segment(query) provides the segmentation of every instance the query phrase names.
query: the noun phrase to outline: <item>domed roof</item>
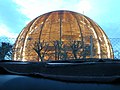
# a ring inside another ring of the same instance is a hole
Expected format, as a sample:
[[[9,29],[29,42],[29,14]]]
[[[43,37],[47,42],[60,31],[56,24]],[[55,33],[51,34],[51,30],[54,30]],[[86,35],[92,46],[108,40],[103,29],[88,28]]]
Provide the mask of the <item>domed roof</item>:
[[[55,11],[44,14],[39,16],[30,22],[22,31],[19,35],[17,39],[14,47],[15,49],[14,55],[13,56],[14,60],[31,61],[51,60],[71,59],[88,58],[113,58],[113,53],[111,45],[109,40],[108,39],[108,38],[102,29],[92,20],[86,16],[79,13],[74,12],[70,11],[61,10],[59,11]]]

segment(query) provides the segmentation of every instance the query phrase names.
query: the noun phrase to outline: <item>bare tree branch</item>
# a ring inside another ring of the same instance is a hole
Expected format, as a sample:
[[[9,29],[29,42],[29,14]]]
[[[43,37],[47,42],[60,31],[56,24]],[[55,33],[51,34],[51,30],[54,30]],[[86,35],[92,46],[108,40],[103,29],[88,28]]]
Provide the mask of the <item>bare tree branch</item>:
[[[39,39],[38,42],[37,40],[34,44],[34,47],[33,48],[38,55],[39,58],[42,62],[44,59],[44,57],[48,48],[49,44],[44,42],[43,40],[41,43]]]

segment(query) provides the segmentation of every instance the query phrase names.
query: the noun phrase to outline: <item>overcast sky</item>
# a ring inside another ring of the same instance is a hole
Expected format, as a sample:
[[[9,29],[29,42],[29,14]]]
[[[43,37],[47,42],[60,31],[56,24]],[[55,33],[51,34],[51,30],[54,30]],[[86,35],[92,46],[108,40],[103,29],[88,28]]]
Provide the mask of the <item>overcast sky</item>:
[[[67,10],[74,11],[80,13],[81,13],[89,17],[96,22],[101,26],[108,36],[110,38],[120,38],[120,0],[0,0],[0,36],[6,36],[12,38],[16,38],[17,36],[26,25],[29,22],[36,17],[40,15],[51,11],[60,10]]]

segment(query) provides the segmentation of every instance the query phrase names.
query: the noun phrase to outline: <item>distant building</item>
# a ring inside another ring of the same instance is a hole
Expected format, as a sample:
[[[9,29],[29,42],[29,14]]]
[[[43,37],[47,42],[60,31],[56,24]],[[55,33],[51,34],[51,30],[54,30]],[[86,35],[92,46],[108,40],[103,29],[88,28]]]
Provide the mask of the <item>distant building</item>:
[[[22,30],[17,39],[14,48],[13,60],[28,61],[34,61],[53,60],[68,60],[72,59],[91,58],[102,58],[104,59],[109,58],[113,59],[114,57],[112,47],[108,38],[102,29],[92,20],[86,16],[79,13],[74,12],[70,11],[62,10],[58,10],[60,11],[55,11],[44,14],[39,16],[33,20]]]

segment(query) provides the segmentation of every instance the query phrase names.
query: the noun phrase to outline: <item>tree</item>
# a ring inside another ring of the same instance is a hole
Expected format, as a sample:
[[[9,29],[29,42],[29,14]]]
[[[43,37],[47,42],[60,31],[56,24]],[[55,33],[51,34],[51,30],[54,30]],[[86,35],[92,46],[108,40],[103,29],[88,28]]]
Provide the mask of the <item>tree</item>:
[[[66,45],[62,44],[64,43],[58,40],[57,40],[53,42],[53,44],[55,48],[55,60],[66,60],[68,58],[67,54]]]
[[[90,54],[90,45],[85,45],[84,47],[84,51],[81,53],[84,59],[88,56],[90,56],[91,52]]]
[[[61,49],[61,59],[64,60],[68,59],[68,57],[66,47],[68,46],[64,45],[63,46]]]
[[[81,41],[74,41],[70,42],[70,47],[71,47],[74,58],[77,59],[77,54],[82,47],[82,45]]]
[[[40,40],[39,40],[35,42],[34,45],[33,49],[34,49],[38,56],[40,60],[37,61],[43,61],[44,59],[44,57],[48,48],[49,44],[44,42],[45,41],[40,42]]]
[[[5,60],[5,57],[9,59],[13,58],[12,57],[12,45],[10,43],[2,42],[0,48],[0,60]]]

